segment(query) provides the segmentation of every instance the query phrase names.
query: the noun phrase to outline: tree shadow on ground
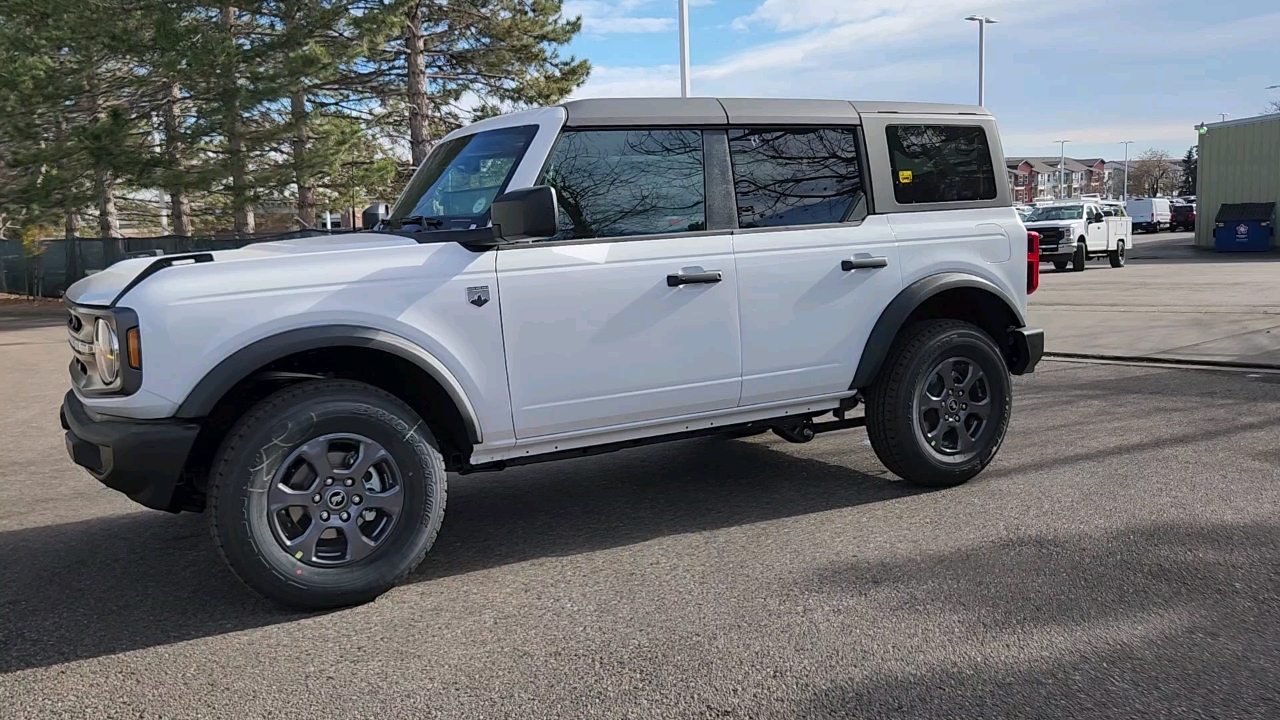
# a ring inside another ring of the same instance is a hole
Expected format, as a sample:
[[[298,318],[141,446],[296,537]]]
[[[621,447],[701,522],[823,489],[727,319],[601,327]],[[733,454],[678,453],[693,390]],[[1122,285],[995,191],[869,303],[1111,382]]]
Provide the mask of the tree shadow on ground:
[[[901,648],[877,667],[899,668],[893,675],[871,672],[837,681],[814,692],[795,716],[818,718],[1020,718],[1275,717],[1280,708],[1280,534],[1280,524],[1215,524],[1157,524],[1098,534],[1083,532],[1065,537],[1023,537],[896,562],[858,563],[830,569],[808,579],[824,591],[852,597],[914,626],[918,635],[933,638],[927,647]]]
[[[67,321],[67,314],[64,308],[49,309],[41,308],[37,310],[13,310],[0,307],[0,332],[63,326]],[[0,338],[4,337],[0,333]]]

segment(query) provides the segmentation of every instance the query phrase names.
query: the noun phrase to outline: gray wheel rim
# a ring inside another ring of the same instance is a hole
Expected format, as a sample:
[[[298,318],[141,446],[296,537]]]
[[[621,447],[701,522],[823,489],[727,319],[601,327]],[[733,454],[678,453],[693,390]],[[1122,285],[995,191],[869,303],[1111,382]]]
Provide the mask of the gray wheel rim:
[[[380,444],[364,436],[352,434],[329,434],[309,440],[292,452],[273,477],[267,492],[268,519],[277,544],[295,560],[317,567],[340,567],[365,559],[386,541],[402,512],[404,496],[400,473],[393,458]]]
[[[926,448],[938,458],[947,461],[957,461],[975,451],[979,440],[989,424],[992,407],[991,388],[984,372],[977,363],[968,358],[952,357],[939,362],[918,384],[915,393],[913,412],[918,436]]]
[[[1121,241],[1118,246],[1118,257],[1121,265],[1123,265],[1125,261],[1125,244]]]

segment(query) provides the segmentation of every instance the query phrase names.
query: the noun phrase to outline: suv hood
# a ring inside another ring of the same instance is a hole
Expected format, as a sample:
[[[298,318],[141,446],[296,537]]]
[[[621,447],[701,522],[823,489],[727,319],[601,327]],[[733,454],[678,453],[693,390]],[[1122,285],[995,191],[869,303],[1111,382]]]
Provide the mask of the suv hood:
[[[413,238],[389,233],[356,233],[332,236],[323,236],[257,243],[233,250],[213,251],[214,261],[262,259],[378,247],[386,247],[417,244]],[[123,290],[149,266],[168,257],[173,258],[193,255],[197,252],[168,256],[137,258],[120,261],[101,271],[88,276],[71,285],[63,295],[67,301],[78,305],[109,306]]]

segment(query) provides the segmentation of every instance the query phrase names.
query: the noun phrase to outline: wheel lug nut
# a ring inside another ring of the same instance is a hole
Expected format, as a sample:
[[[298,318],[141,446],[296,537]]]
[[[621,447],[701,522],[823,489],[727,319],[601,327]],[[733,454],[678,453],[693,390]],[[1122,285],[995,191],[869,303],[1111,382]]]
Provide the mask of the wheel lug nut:
[[[320,520],[327,522],[330,518],[330,514],[326,511],[322,511],[320,514]]]
[[[326,486],[330,486],[334,484],[334,478],[330,477],[325,479],[324,484]]]
[[[962,404],[961,407],[962,410],[967,410],[967,404]]]
[[[358,505],[362,503],[363,499],[361,495],[356,494],[352,496],[351,500],[354,505]]]
[[[339,515],[340,519],[344,522],[348,521],[350,518],[349,512],[344,511]]]
[[[352,478],[346,478],[344,481],[344,485],[349,487],[354,485],[354,481]]]
[[[320,503],[322,499],[320,494],[316,494],[312,496],[312,500],[314,504],[318,504]]]

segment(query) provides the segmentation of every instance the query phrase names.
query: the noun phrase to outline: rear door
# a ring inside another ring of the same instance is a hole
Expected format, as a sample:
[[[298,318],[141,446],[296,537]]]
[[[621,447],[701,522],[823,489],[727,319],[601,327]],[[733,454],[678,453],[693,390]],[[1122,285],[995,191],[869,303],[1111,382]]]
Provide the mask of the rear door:
[[[518,440],[654,420],[735,407],[740,396],[742,367],[738,320],[737,282],[730,229],[709,232],[701,130],[657,129],[565,130],[552,154],[543,180],[556,189],[561,208],[560,233],[550,240],[503,248],[498,253],[497,269],[514,426]]]
[[[728,134],[739,225],[733,240],[738,273],[742,340],[742,406],[847,392],[863,347],[877,318],[902,287],[897,247],[885,215],[869,215],[859,131],[856,125],[821,127],[732,127]]]

